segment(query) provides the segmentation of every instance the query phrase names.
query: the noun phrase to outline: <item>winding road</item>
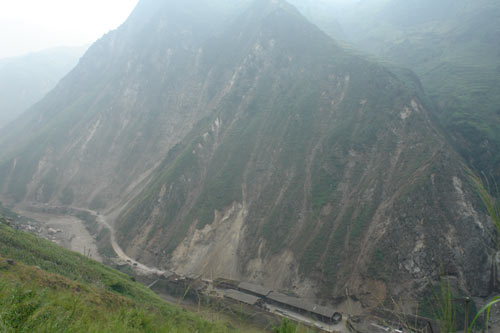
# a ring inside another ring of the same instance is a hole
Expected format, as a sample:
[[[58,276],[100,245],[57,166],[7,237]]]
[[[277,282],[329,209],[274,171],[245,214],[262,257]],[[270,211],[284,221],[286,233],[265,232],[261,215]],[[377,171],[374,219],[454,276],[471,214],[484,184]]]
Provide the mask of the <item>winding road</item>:
[[[138,275],[161,275],[167,272],[156,268],[147,266],[133,259],[127,255],[116,241],[115,231],[112,225],[108,223],[104,215],[102,215],[95,211],[89,209],[73,207],[69,206],[65,207],[51,206],[46,205],[42,206],[32,206],[27,210],[35,212],[41,208],[44,212],[48,209],[59,211],[67,211],[74,212],[65,214],[49,213],[54,216],[70,216],[75,217],[75,212],[85,212],[95,217],[98,224],[110,231],[110,240],[112,247],[119,259],[124,261],[131,266],[131,267]],[[26,214],[24,211],[20,213]]]
[[[92,214],[96,217],[96,221],[102,226],[106,228],[110,231],[110,239],[113,249],[119,258],[131,264],[134,269],[138,271],[138,273],[147,274],[152,274],[161,275],[167,272],[156,268],[147,266],[129,257],[122,249],[116,241],[115,232],[114,228],[107,222],[104,216],[97,213],[89,210],[88,212]]]

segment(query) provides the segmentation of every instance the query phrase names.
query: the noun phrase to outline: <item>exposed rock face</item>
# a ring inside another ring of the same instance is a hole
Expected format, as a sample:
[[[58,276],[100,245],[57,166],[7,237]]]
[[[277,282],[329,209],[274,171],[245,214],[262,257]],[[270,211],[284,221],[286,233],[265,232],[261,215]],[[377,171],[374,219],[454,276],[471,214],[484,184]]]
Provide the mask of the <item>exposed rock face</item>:
[[[460,277],[464,287],[476,295],[489,293],[492,266],[487,219],[481,211],[462,162],[429,116],[430,104],[412,73],[395,73],[382,66],[349,53],[307,21],[294,8],[281,1],[258,0],[232,23],[204,12],[212,7],[191,1],[182,4],[142,1],[127,23],[92,46],[75,71],[9,132],[0,137],[3,161],[0,165],[0,184],[3,195],[18,199],[86,206],[110,211],[126,203],[115,223],[121,245],[139,260],[184,272],[251,280],[276,288],[288,288],[307,295],[318,293],[333,297],[348,293],[369,299],[386,297],[388,293],[412,294],[442,271]],[[31,129],[34,134],[20,139],[20,144],[11,150],[8,140]]]

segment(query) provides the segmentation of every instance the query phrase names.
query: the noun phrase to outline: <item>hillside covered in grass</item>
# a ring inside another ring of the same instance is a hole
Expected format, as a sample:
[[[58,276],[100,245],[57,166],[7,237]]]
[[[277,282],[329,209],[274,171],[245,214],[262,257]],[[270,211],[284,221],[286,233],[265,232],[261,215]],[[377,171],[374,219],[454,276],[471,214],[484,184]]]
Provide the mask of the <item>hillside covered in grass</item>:
[[[210,323],[178,308],[167,304],[151,291],[128,276],[78,254],[59,247],[47,241],[26,233],[14,230],[7,225],[4,219],[0,217],[0,332],[227,332],[233,330],[219,323]]]

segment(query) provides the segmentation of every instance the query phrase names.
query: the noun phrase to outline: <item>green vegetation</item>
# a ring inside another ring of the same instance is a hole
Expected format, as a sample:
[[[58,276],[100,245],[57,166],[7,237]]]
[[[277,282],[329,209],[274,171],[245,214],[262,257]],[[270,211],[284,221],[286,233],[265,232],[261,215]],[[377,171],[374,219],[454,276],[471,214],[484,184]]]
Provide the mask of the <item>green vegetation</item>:
[[[147,288],[135,282],[128,276],[73,252],[68,251],[35,236],[14,230],[0,222],[0,331],[5,332],[184,332],[223,332],[232,330],[219,323],[212,323],[167,304]],[[6,258],[15,260],[12,264],[7,263]]]
[[[98,194],[99,195],[94,196],[89,205],[89,207],[91,210],[98,211],[104,209],[106,206],[105,201],[102,197],[102,196]]]
[[[56,170],[52,169],[51,169],[46,176],[42,179],[40,183],[40,187],[42,194],[41,201],[44,202],[48,202],[54,193],[56,186],[57,174]]]
[[[481,317],[485,311],[486,313],[486,317],[485,324],[487,328],[486,329],[487,333],[489,330],[489,326],[490,314],[492,307],[496,304],[500,302],[500,297],[496,296],[479,310],[474,317],[472,322],[467,330],[467,333],[470,333],[475,328],[477,320]]]
[[[273,328],[272,332],[275,333],[293,333],[297,332],[297,326],[293,323],[290,321],[286,319],[284,319],[281,324],[280,326],[276,327]]]
[[[458,330],[463,330],[465,325],[466,298],[464,294],[452,287],[446,278],[442,277],[438,285],[436,285],[427,290],[425,296],[419,305],[420,315],[429,318],[433,318],[439,321],[441,332],[454,333]],[[477,312],[477,308],[475,302],[471,300],[469,304],[469,315],[468,322],[470,328],[480,329],[482,327],[480,322],[473,322],[473,317]]]
[[[369,264],[368,269],[368,274],[369,272],[371,278],[380,280],[384,280],[384,276],[381,272],[382,269],[384,269],[384,262],[386,258],[386,255],[382,249],[378,248],[376,248],[374,253]]]
[[[68,206],[72,204],[74,199],[74,193],[72,189],[68,187],[67,187],[63,189],[60,200],[62,204],[67,205],[69,205]]]
[[[483,203],[486,208],[488,213],[492,220],[495,228],[496,235],[492,236],[496,238],[497,247],[500,251],[500,196],[493,200],[490,194],[491,189],[487,190],[483,184],[480,178],[474,174],[471,170],[468,170],[469,176],[471,180],[475,186],[478,193]],[[466,331],[470,333],[476,322],[485,311],[486,313],[486,322],[485,324],[488,331],[488,325],[490,316],[490,312],[492,308],[495,304],[500,302],[500,297],[495,297],[480,309],[475,316],[470,326]],[[499,195],[499,191],[497,186],[496,190],[496,194]]]
[[[273,333],[301,333],[314,332],[317,330],[310,329],[301,325],[297,325],[293,322],[287,319],[283,319],[280,325],[278,326],[273,327],[272,332]]]
[[[214,210],[222,211],[233,203],[242,201],[242,192],[243,174],[247,163],[251,155],[251,150],[255,141],[256,127],[255,119],[250,118],[239,121],[234,127],[230,128],[226,134],[224,140],[217,149],[211,163],[208,173],[213,176],[208,178],[204,190],[198,199],[192,215],[190,216],[198,218],[198,228],[202,228],[207,224],[212,223],[214,218]]]
[[[500,29],[497,23],[500,18],[500,7],[497,1],[479,0],[465,4],[449,1],[440,12],[435,9],[439,5],[434,1],[422,1],[418,3],[418,11],[422,15],[415,15],[413,7],[406,4],[402,5],[397,1],[390,1],[386,8],[382,8],[381,15],[376,15],[364,21],[356,36],[356,42],[367,50],[397,64],[410,68],[418,74],[426,91],[438,108],[437,116],[444,126],[451,134],[456,148],[473,167],[495,178],[497,182],[500,178],[500,153],[500,119],[498,113],[500,102],[500,76],[498,58],[500,47],[497,41],[500,35]],[[412,17],[404,21],[403,17]]]
[[[388,66],[396,65],[411,69],[418,75],[428,96],[435,106],[435,115],[448,132],[457,150],[462,154],[470,165],[499,181],[500,177],[500,111],[500,68],[498,60],[500,49],[500,28],[497,23],[500,19],[500,7],[497,0],[458,1],[442,0],[438,2],[426,0],[403,2],[397,0],[354,2],[349,3],[322,0],[310,1],[291,0],[301,11],[324,31],[331,35],[337,40],[344,40],[349,43],[346,47],[360,49],[385,62]]]
[[[478,311],[474,301],[470,300],[469,309],[468,327],[465,327],[465,295],[452,289],[448,280],[441,277],[440,285],[434,287],[433,291],[427,291],[426,296],[420,304],[421,314],[426,317],[433,318],[439,320],[441,332],[446,332],[453,333],[464,328],[467,333],[479,330],[484,325],[488,333],[489,327],[490,313],[493,306],[500,302],[500,297],[494,297]],[[469,169],[467,173],[471,182],[475,187],[478,194],[493,222],[495,229],[495,234],[491,236],[495,239],[498,249],[500,249],[500,243],[499,239],[500,231],[500,201],[497,199],[492,199],[490,192],[484,187],[482,180]],[[485,321],[479,320],[485,313]]]
[[[473,172],[469,170],[469,174],[470,178],[474,185],[483,203],[486,208],[488,213],[492,220],[497,234],[493,236],[496,238],[498,249],[500,249],[500,197],[497,199],[492,199],[490,192],[494,189],[487,189],[483,184],[480,178],[476,176]],[[496,193],[499,194],[498,188],[496,188]]]

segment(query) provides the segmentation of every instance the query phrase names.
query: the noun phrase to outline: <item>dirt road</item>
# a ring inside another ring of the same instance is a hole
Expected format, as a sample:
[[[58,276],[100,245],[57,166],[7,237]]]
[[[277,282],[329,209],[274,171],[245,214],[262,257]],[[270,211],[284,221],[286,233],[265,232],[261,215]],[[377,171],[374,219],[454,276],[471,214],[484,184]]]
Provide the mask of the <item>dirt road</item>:
[[[166,272],[159,269],[147,266],[129,257],[122,249],[116,241],[115,232],[114,228],[108,223],[106,219],[103,215],[99,215],[92,211],[87,211],[96,216],[96,221],[102,226],[110,231],[110,239],[113,249],[120,259],[121,259],[132,265],[134,269],[143,275],[146,274],[155,274],[160,275]]]

